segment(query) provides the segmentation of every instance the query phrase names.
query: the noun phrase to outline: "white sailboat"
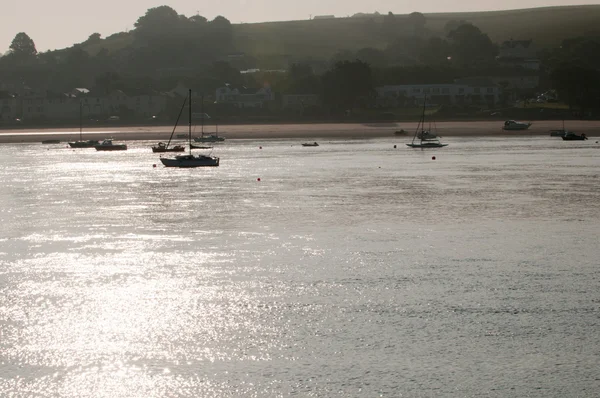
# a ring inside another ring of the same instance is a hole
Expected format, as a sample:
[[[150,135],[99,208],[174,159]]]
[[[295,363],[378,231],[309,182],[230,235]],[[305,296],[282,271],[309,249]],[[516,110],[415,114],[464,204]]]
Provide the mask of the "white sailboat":
[[[189,125],[188,138],[190,146],[189,154],[176,156],[175,158],[159,158],[165,167],[191,168],[202,167],[214,167],[219,166],[220,159],[217,157],[201,154],[194,156],[191,151],[192,133],[192,93],[190,88],[189,93]]]
[[[426,99],[425,97],[422,114],[419,120],[419,122],[411,143],[407,143],[406,145],[413,148],[440,148],[449,145],[441,143],[439,138],[436,133],[431,131],[431,129],[425,130],[425,119]]]

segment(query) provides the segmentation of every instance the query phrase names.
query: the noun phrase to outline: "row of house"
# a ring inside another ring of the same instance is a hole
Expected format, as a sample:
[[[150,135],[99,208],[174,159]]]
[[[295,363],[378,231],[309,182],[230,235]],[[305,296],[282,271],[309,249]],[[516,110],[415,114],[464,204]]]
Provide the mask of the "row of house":
[[[29,120],[66,120],[78,118],[81,111],[85,118],[107,119],[111,116],[116,116],[126,114],[141,117],[150,117],[166,111],[167,96],[159,94],[129,95],[120,90],[116,90],[107,95],[93,95],[89,90],[82,88],[77,88],[68,93],[56,94],[39,94],[31,93],[19,96],[5,94],[0,99],[0,121]]]
[[[76,88],[70,92],[57,95],[38,95],[31,93],[19,96],[0,93],[0,121],[29,120],[65,120],[79,118],[80,108],[85,118],[107,119],[111,116],[120,116],[125,115],[140,118],[146,118],[165,113],[169,99],[188,96],[188,89],[181,84],[167,93],[128,94],[118,89],[106,95],[97,95],[84,88]],[[521,92],[537,88],[539,84],[538,76],[493,77],[458,79],[449,84],[427,84],[387,85],[376,88],[377,95],[375,106],[389,108],[422,104],[426,97],[429,104],[476,105],[494,106],[504,99],[512,100]],[[321,96],[315,94],[292,94],[276,96],[269,86],[256,89],[226,85],[215,90],[214,99],[211,95],[208,100],[242,109],[255,109],[275,106],[279,109],[302,112],[305,108],[322,106]],[[192,92],[193,97],[201,97],[202,93]]]

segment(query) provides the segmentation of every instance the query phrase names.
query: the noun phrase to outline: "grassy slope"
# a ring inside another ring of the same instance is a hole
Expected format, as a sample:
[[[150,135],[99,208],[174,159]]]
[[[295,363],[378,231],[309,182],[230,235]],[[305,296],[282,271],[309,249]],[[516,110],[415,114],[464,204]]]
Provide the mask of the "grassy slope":
[[[338,18],[329,20],[310,20],[243,24],[234,25],[234,42],[237,50],[254,55],[277,55],[281,56],[329,58],[341,49],[355,50],[366,47],[384,48],[387,44],[386,38],[367,28],[367,18]],[[440,33],[448,20],[465,20],[474,24],[491,37],[492,41],[499,43],[510,38],[519,39],[533,39],[537,48],[558,46],[563,39],[584,35],[600,35],[600,4],[589,6],[571,6],[488,12],[426,14],[427,22],[426,28],[431,32]],[[110,38],[89,46],[87,50],[94,56],[103,46],[110,51],[122,48],[133,42],[131,33],[123,37]],[[397,15],[398,31],[402,30],[406,15]],[[380,25],[383,16],[374,20]]]

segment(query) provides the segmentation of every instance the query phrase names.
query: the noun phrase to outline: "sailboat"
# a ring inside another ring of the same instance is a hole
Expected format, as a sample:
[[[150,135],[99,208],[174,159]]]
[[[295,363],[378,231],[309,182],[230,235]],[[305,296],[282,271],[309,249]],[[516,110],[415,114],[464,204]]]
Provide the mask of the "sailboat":
[[[216,125],[216,130],[215,134],[209,134],[205,135],[204,130],[204,121],[205,117],[209,118],[211,117],[203,112],[203,109],[201,109],[201,137],[195,137],[194,140],[196,142],[221,142],[225,140],[225,138],[218,135],[218,125]],[[203,108],[204,101],[202,97],[202,99],[201,108]]]
[[[411,143],[407,143],[406,145],[413,148],[439,148],[449,145],[441,143],[439,137],[430,129],[425,131],[425,120],[426,98],[424,98],[424,102],[422,114],[419,120],[419,122]]]
[[[176,129],[185,105],[187,98],[184,101],[178,116],[174,127],[167,144],[160,142],[155,146],[152,146],[152,150],[154,153],[171,152],[185,152],[185,147],[180,145],[176,145],[170,148],[169,149],[169,144],[170,144],[174,133]]]
[[[159,158],[165,167],[191,168],[202,167],[214,167],[219,166],[220,158],[201,154],[196,156],[192,155],[191,149],[192,133],[192,93],[190,88],[189,93],[189,125],[188,138],[190,146],[189,154],[185,155],[179,155],[174,158]]]
[[[72,148],[90,148],[95,147],[95,146],[100,144],[98,140],[83,140],[82,133],[82,120],[83,108],[83,104],[84,103],[80,102],[80,130],[79,134],[80,136],[78,141],[73,142],[69,142],[68,145]]]

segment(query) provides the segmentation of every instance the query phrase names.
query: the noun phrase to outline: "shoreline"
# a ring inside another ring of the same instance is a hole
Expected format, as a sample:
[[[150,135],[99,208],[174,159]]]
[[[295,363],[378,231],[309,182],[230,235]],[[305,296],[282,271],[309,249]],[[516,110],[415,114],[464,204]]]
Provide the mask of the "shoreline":
[[[299,124],[228,125],[220,127],[218,133],[227,139],[304,139],[313,141],[326,138],[348,139],[396,137],[412,137],[417,126],[416,122],[407,123],[392,122],[388,123],[333,123]],[[551,130],[562,129],[562,122],[554,120],[535,121],[529,129],[517,131],[502,131],[503,121],[457,121],[432,123],[430,127],[442,137],[495,136],[549,136]],[[147,140],[168,141],[174,126],[164,126],[139,126],[91,127],[83,129],[84,139],[96,139],[100,140],[111,137],[115,140]],[[40,142],[49,139],[56,139],[62,142],[79,140],[79,128],[43,128],[41,129],[12,129],[0,130],[0,143]],[[600,121],[567,121],[565,128],[578,134],[584,133],[591,138],[600,136]],[[175,136],[188,133],[186,126],[178,126],[172,140],[181,141]],[[200,127],[196,126],[191,133],[193,137],[200,136]],[[212,134],[216,131],[212,125],[204,129],[205,134]],[[393,133],[402,129],[406,132],[398,135]]]

